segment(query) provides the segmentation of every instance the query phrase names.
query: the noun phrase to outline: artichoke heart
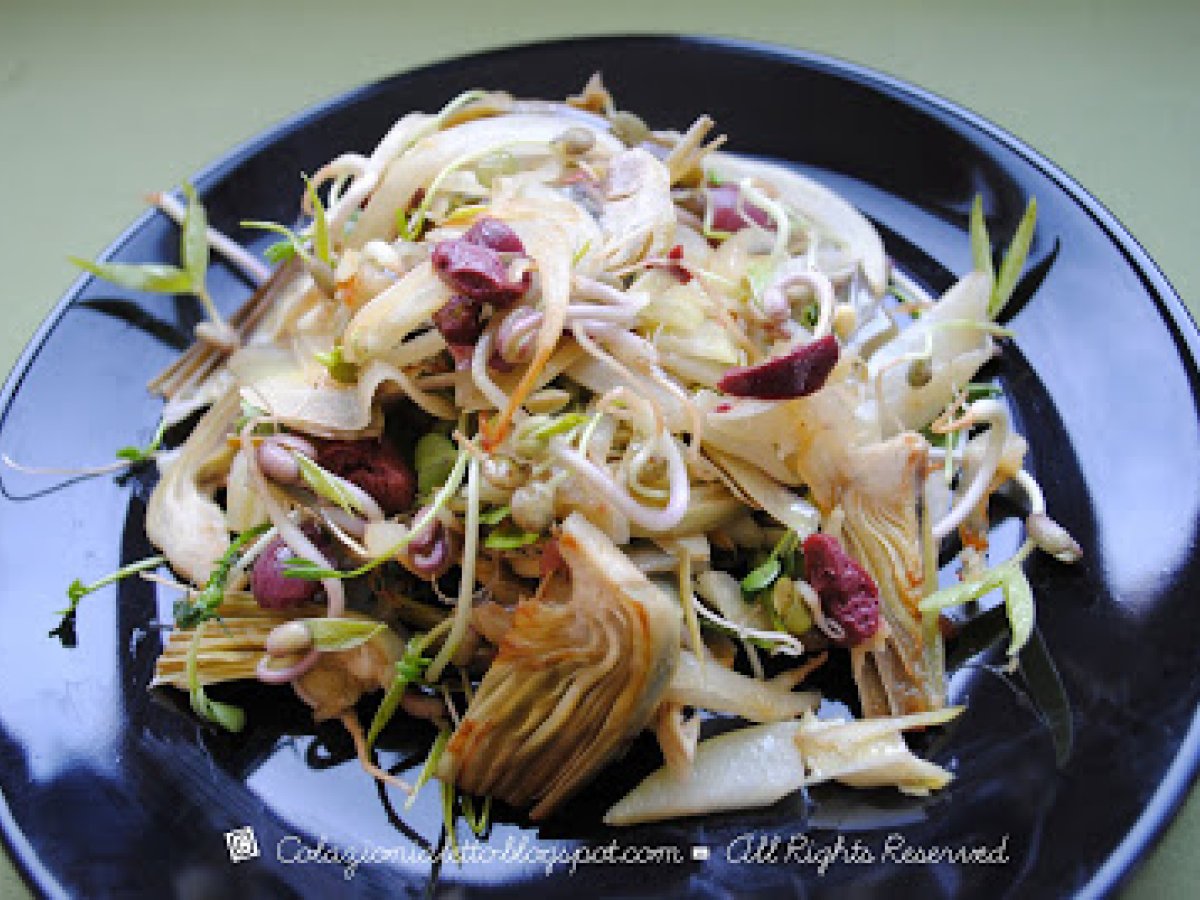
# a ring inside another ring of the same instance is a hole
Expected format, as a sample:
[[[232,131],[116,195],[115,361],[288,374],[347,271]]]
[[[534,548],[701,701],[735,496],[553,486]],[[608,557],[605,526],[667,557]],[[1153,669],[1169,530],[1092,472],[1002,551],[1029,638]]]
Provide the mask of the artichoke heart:
[[[519,808],[531,805],[530,818],[543,820],[649,724],[671,678],[680,654],[680,609],[629,562],[605,534],[576,512],[562,526],[558,547],[571,575],[570,596],[560,600],[540,596],[517,606],[512,625],[462,721],[449,740],[437,777],[475,795],[491,795]]]

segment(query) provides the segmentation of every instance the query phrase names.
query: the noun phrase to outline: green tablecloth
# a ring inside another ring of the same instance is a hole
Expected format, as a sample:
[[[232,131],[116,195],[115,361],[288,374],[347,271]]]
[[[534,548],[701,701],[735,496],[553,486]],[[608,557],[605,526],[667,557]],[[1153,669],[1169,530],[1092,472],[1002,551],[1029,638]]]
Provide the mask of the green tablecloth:
[[[1200,280],[1192,217],[1200,207],[1200,186],[1192,165],[1200,138],[1200,72],[1195,49],[1200,40],[1200,7],[1194,0],[1125,2],[861,2],[608,0],[603,3],[539,0],[449,4],[289,2],[252,4],[227,0],[175,4],[145,0],[70,3],[0,1],[0,269],[4,279],[0,374],[8,369],[44,315],[76,276],[65,255],[92,256],[141,211],[144,192],[176,184],[241,140],[307,105],[365,81],[445,56],[528,39],[602,32],[687,31],[767,40],[836,55],[889,72],[953,99],[1007,128],[1063,167],[1111,209],[1156,259],[1196,314]],[[1195,796],[1132,883],[1127,895],[1147,898],[1194,895],[1200,882],[1200,797]],[[0,860],[0,896],[28,895],[10,866]]]

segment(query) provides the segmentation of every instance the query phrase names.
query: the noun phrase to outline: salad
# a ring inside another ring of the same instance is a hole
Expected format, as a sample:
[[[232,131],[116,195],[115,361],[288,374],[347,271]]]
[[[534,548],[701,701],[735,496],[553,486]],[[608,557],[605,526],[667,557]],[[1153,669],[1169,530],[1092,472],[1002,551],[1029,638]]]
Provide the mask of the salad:
[[[945,644],[962,606],[1004,603],[1013,658],[1032,636],[1035,600],[1021,563],[1036,549],[1073,563],[1081,549],[1049,516],[998,386],[973,380],[1011,332],[996,322],[1018,283],[1035,225],[1033,201],[1005,253],[994,256],[979,200],[970,214],[974,269],[936,298],[891,265],[874,226],[840,195],[787,167],[729,154],[708,115],[682,133],[654,129],[616,104],[598,77],[561,103],[472,90],[437,112],[403,115],[368,155],[347,151],[302,181],[300,223],[243,222],[281,236],[262,261],[209,226],[195,191],[155,199],[181,225],[181,264],[78,264],[133,290],[194,295],[208,312],[192,347],[150,384],[166,405],[152,445],[122,449],[119,465],[154,463],[161,474],[146,511],[146,532],[160,552],[89,584],[73,583],[62,632],[84,596],[124,576],[149,577],[179,592],[152,684],[186,692],[196,716],[236,733],[252,713],[210,696],[211,685],[250,679],[296,693],[318,720],[340,720],[369,775],[410,796],[438,781],[451,837],[458,815],[483,834],[494,800],[538,822],[560,811],[645,731],[657,739],[663,763],[606,813],[613,826],[770,805],[802,787],[828,781],[921,794],[946,786],[952,773],[912,752],[902,733],[942,726],[962,710],[947,704]],[[439,730],[418,778],[410,784],[377,764],[376,740],[415,716]],[[988,504],[1002,491],[1026,507],[1026,540],[1009,560],[988,562]],[[260,287],[228,321],[208,297],[204,274],[215,251]],[[810,677],[837,655],[849,662],[859,719],[830,718]],[[180,447],[161,450],[166,429],[194,422]],[[720,716],[737,726],[703,739],[701,721]],[[956,558],[958,582],[939,588],[939,563]]]

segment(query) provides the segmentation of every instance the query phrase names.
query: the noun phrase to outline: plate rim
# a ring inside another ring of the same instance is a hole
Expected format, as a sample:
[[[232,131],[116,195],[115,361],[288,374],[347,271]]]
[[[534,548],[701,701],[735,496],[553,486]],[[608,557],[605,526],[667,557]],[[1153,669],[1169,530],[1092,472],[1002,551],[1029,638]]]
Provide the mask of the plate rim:
[[[367,98],[396,82],[419,76],[431,76],[463,66],[558,47],[615,48],[633,43],[693,46],[783,62],[867,87],[924,113],[937,112],[968,126],[1018,156],[1041,173],[1091,218],[1143,282],[1180,352],[1195,370],[1200,370],[1200,328],[1180,296],[1148,251],[1103,203],[1053,161],[999,125],[952,100],[884,71],[833,55],[757,40],[695,33],[603,32],[593,34],[508,43],[444,57],[357,85],[309,105],[246,138],[197,171],[191,180],[200,192],[246,160],[327,113]],[[1126,884],[1159,843],[1200,777],[1200,702],[1174,756],[1141,813],[1103,863],[1074,895],[1080,898],[1107,897]],[[83,272],[74,279],[26,342],[0,388],[0,426],[7,420],[13,402],[34,362],[69,309],[94,277]],[[4,793],[0,791],[0,839],[16,871],[35,896],[60,898],[70,896],[40,859],[15,818]],[[161,213],[154,209],[144,211],[95,257],[107,261]]]

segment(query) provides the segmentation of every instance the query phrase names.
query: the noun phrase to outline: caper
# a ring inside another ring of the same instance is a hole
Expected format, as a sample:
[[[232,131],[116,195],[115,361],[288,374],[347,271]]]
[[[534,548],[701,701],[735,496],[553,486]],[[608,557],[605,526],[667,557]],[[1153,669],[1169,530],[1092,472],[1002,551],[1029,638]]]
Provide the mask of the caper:
[[[595,143],[595,136],[591,130],[580,126],[572,126],[559,135],[555,142],[564,154],[568,156],[580,156],[591,150]]]
[[[636,114],[624,111],[617,111],[610,116],[610,124],[613,134],[627,146],[634,147],[639,145],[649,138],[650,130],[643,120]]]
[[[922,356],[914,359],[910,364],[907,371],[907,383],[914,388],[920,388],[929,384],[932,378],[933,371],[932,362],[929,357]]]

